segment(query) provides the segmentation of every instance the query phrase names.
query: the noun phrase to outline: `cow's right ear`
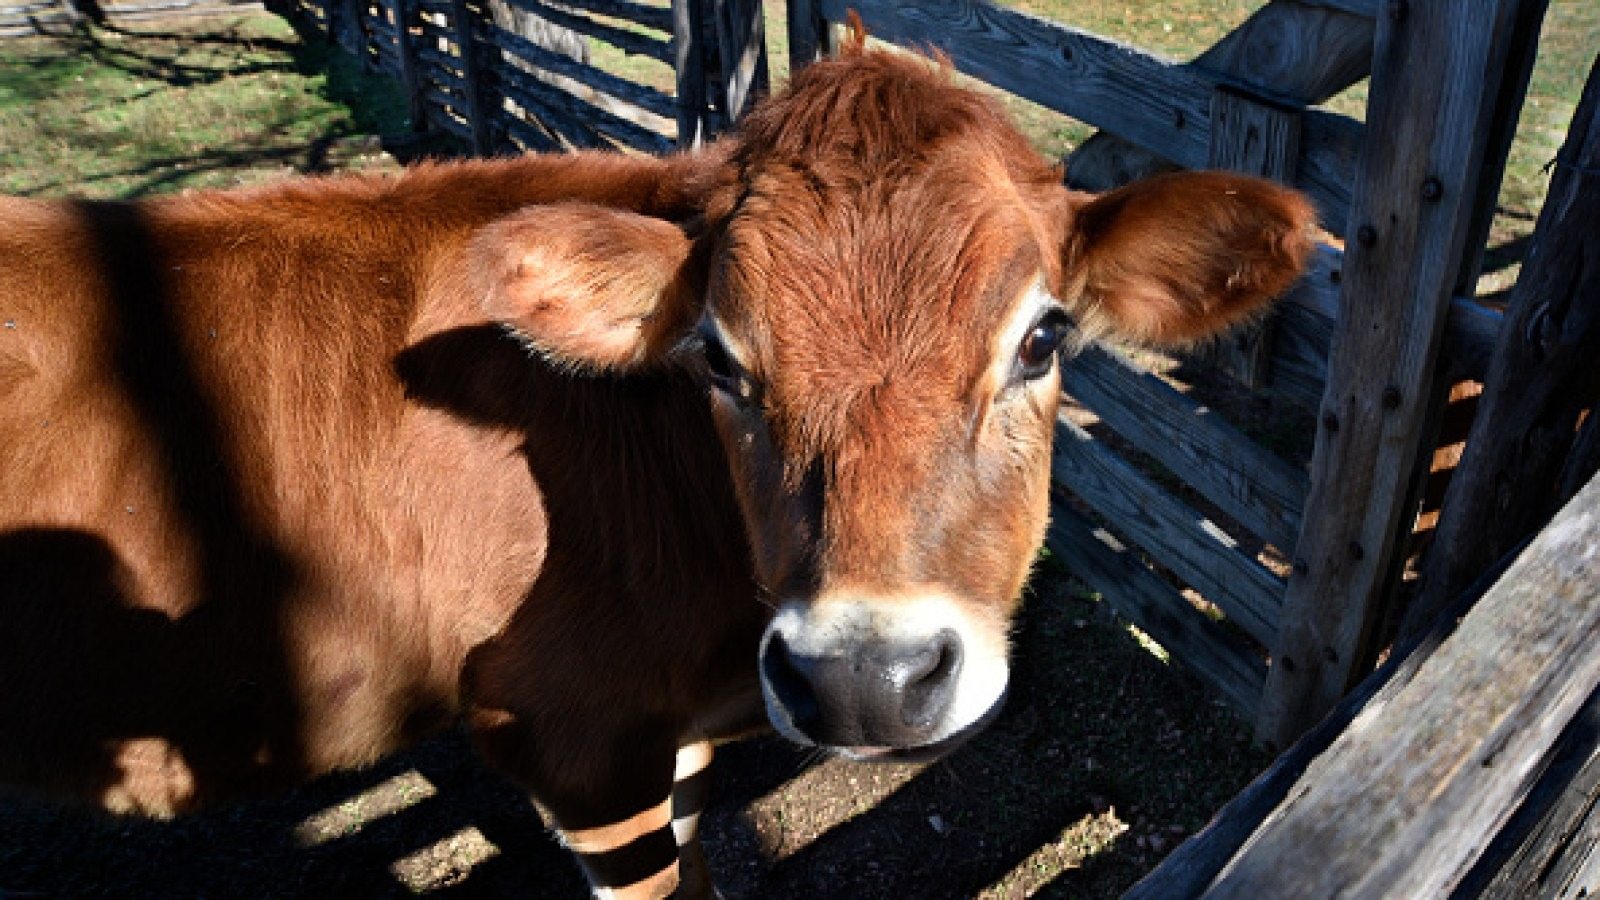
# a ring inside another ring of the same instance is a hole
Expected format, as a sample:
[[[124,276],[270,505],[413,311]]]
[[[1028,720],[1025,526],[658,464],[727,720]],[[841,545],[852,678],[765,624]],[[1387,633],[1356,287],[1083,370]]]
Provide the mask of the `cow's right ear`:
[[[699,279],[691,277],[692,241],[673,223],[627,211],[581,203],[530,207],[489,225],[474,237],[471,255],[486,314],[507,325],[553,362],[588,371],[622,371],[659,361],[680,340],[700,314]]]

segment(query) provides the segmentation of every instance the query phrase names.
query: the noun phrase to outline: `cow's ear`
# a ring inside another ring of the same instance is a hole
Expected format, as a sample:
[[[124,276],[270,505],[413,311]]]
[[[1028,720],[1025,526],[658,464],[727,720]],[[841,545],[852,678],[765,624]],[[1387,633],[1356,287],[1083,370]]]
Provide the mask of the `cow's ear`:
[[[486,314],[509,326],[553,362],[589,371],[622,371],[661,360],[699,316],[699,279],[691,277],[692,242],[679,226],[663,220],[612,208],[575,203],[527,208],[487,226],[475,236],[472,249],[473,266]]]
[[[1086,325],[1144,343],[1180,345],[1200,340],[1259,313],[1272,300],[1286,291],[1302,272],[1313,247],[1314,209],[1301,194],[1264,180],[1220,172],[1163,174],[1096,197],[1069,195],[1057,296],[1072,305]]]

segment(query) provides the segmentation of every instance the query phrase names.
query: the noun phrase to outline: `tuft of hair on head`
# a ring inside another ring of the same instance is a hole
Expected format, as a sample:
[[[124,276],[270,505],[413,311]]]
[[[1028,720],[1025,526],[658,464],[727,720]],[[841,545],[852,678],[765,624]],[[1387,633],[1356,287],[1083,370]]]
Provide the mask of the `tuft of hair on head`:
[[[847,12],[846,21],[847,34],[841,42],[840,51],[842,55],[860,55],[866,51],[866,43],[870,33],[858,11],[854,8],[849,8]]]

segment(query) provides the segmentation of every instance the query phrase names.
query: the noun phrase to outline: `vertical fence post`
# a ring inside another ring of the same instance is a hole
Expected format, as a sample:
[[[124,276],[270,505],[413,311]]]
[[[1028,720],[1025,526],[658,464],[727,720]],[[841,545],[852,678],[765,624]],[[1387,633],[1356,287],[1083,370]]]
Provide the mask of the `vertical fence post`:
[[[817,0],[788,0],[786,19],[791,75],[813,62],[830,54],[831,32],[829,24],[823,16]]]
[[[391,0],[400,80],[406,96],[408,113],[412,130],[416,132],[427,131],[428,123],[421,84],[417,71],[416,58],[411,31],[415,8],[415,0]]]
[[[674,63],[677,85],[677,119],[679,148],[689,149],[699,146],[709,137],[710,128],[705,59],[704,35],[706,31],[701,0],[672,0]]]
[[[1422,448],[1441,334],[1463,261],[1481,179],[1500,178],[1487,147],[1504,79],[1520,77],[1508,60],[1512,53],[1512,25],[1532,0],[1496,0],[1464,9],[1448,0],[1409,0],[1385,4],[1377,23],[1366,141],[1358,164],[1342,281],[1341,314],[1321,409],[1308,498],[1257,730],[1262,738],[1284,747],[1328,710],[1365,670],[1373,637],[1394,584],[1402,535],[1408,533],[1412,468]]]
[[[721,93],[724,100],[723,112],[729,125],[739,120],[760,96],[768,92],[770,86],[766,54],[763,10],[761,0],[715,0],[715,17],[720,65]]]
[[[477,37],[478,12],[465,0],[452,0],[452,19],[462,63],[465,112],[471,134],[471,142],[474,155],[485,156],[493,152],[493,134],[487,106],[483,101],[484,81],[479,64],[479,51]]]

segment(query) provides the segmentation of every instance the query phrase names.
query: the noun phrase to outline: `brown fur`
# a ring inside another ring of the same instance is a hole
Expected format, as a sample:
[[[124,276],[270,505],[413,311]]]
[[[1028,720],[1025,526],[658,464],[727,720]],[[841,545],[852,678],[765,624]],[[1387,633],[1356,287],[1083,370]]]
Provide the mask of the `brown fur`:
[[[1069,193],[992,106],[925,61],[859,51],[809,69],[718,149],[664,160],[585,155],[426,166],[397,179],[344,178],[132,204],[0,200],[0,546],[0,779],[75,793],[121,808],[161,813],[371,760],[467,711],[487,758],[530,789],[568,829],[595,829],[654,808],[671,785],[674,748],[746,728],[758,714],[754,652],[769,613],[763,594],[816,591],[826,584],[940,585],[974,605],[1001,635],[1044,525],[1054,388],[1016,400],[987,375],[1006,314],[1038,276],[1079,315],[1142,338],[1185,341],[1250,315],[1292,279],[1304,257],[1308,207],[1288,191],[1225,175],[1126,190],[1098,200]],[[679,342],[708,303],[762,391],[757,414],[707,404],[698,364]]]

